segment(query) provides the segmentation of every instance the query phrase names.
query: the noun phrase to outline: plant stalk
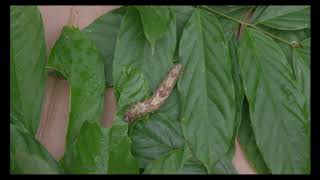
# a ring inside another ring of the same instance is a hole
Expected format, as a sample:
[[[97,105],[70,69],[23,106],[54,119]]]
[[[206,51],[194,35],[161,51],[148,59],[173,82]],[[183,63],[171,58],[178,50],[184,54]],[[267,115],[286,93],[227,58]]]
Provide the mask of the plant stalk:
[[[242,21],[227,15],[223,13],[212,8],[210,8],[206,6],[196,6],[203,9],[211,13],[217,14],[226,18],[234,21],[238,23],[255,29],[267,35],[284,43],[289,45],[294,48],[297,48],[301,46],[296,42],[290,42],[272,34],[252,24],[245,22]]]

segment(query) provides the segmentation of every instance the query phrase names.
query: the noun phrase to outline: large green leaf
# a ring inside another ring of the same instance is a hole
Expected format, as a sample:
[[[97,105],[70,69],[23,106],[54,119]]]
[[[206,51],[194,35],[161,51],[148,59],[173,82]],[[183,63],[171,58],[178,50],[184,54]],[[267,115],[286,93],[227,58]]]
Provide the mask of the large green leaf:
[[[181,105],[181,113],[180,117],[183,133],[186,140],[191,149],[194,153],[197,159],[204,163],[209,173],[211,173],[211,168],[222,156],[226,154],[232,141],[233,132],[235,117],[235,95],[231,71],[231,63],[228,50],[223,31],[219,22],[214,15],[210,15],[205,11],[197,9],[193,14],[184,30],[180,43],[179,55],[181,56],[184,67],[184,73],[178,82],[178,87]]]
[[[97,173],[106,173],[108,169],[109,152],[110,144],[109,134],[110,128],[102,128],[98,122],[93,122],[85,121],[81,127],[79,135],[73,144],[72,148],[68,149],[64,157],[60,162],[62,165],[66,173],[86,174],[86,173],[90,174]]]
[[[257,173],[261,173],[265,174],[270,173],[270,171],[265,162],[257,146],[254,134],[250,120],[250,116],[249,107],[247,100],[245,99],[243,103],[242,115],[241,124],[238,131],[238,138],[241,148],[244,152],[246,158],[249,162],[251,166],[255,169]]]
[[[104,63],[101,55],[95,45],[86,35],[87,34],[81,32],[78,28],[65,26],[59,38],[52,49],[47,66],[55,69],[68,79],[70,86],[70,102],[68,126],[67,130],[66,149],[68,150],[78,135],[82,124],[86,121],[91,121],[100,122],[103,105],[105,85]]]
[[[112,74],[112,67],[113,59],[118,32],[119,30],[122,19],[126,11],[126,7],[122,7],[117,9],[116,9],[105,14],[98,18],[88,26],[82,30],[83,32],[87,33],[88,37],[94,42],[96,46],[103,56],[105,63],[105,74],[106,86],[111,86],[113,85]]]
[[[135,173],[139,170],[136,162],[130,153],[130,140],[127,134],[127,124],[117,121],[113,124],[112,129],[104,130],[110,132],[105,134],[97,134],[100,138],[104,138],[106,142],[97,141],[96,146],[89,146],[89,150],[83,149],[82,144],[90,144],[89,140],[79,133],[80,129],[86,121],[100,123],[100,117],[102,112],[104,91],[105,87],[104,78],[105,77],[102,57],[92,41],[87,37],[85,33],[80,32],[78,28],[65,27],[59,39],[53,48],[48,67],[53,67],[60,71],[70,81],[71,89],[71,103],[69,117],[67,144],[67,151],[71,150],[71,154],[66,154],[66,166],[70,168],[71,173],[77,172],[86,173],[103,173]],[[81,146],[79,152],[83,158],[91,158],[96,155],[100,161],[91,161],[91,169],[86,169],[86,164],[79,164],[78,161],[82,159],[74,158],[72,152],[77,150],[77,146]],[[91,131],[90,127],[84,127],[81,133],[85,134]],[[105,149],[108,146],[108,152],[102,153]],[[72,145],[78,141],[78,144]]]
[[[296,78],[301,86],[305,96],[306,96],[307,100],[308,103],[305,105],[309,106],[307,107],[309,110],[310,100],[310,38],[308,38],[306,39],[299,44],[301,44],[301,48],[293,49],[293,56],[292,54],[293,60],[293,65]]]
[[[177,149],[183,148],[184,144],[184,139],[182,136],[181,128],[179,122],[175,119],[170,118],[167,114],[159,112],[151,115],[149,121],[140,121],[135,127],[132,134],[132,138],[133,142],[132,147],[132,151],[134,155],[140,162],[140,167],[144,168],[152,161],[157,159],[166,154]]]
[[[310,26],[310,6],[268,6],[261,14],[258,19],[253,23],[258,24],[262,24],[269,27],[282,30],[297,30],[307,28],[311,27]]]
[[[258,147],[267,165],[270,169],[272,173],[309,173],[310,155],[309,133],[307,133],[309,128],[308,116],[303,106],[306,100],[294,78],[293,71],[285,56],[276,43],[271,38],[256,30],[252,29],[246,29],[240,43],[239,52],[240,68],[246,96],[249,102],[250,114],[250,118]]]
[[[10,9],[10,121],[18,126],[27,130],[33,136],[35,136],[39,125],[45,86],[45,72],[46,50],[44,35],[43,25],[40,13],[37,7],[33,6],[11,6]]]
[[[14,125],[10,123],[10,173],[17,174],[55,174],[63,172],[61,168],[58,164],[44,147],[33,137],[27,132],[22,131],[19,127]]]
[[[168,6],[136,6],[140,14],[144,32],[145,36],[148,40],[150,43],[152,51],[153,52],[155,47],[156,41],[160,39],[164,35],[168,28],[170,21],[170,11]]]
[[[238,49],[238,42],[234,33],[233,32],[230,36],[228,43],[229,50],[231,61],[231,72],[234,86],[235,90],[235,99],[236,111],[234,124],[233,131],[232,141],[231,141],[228,152],[220,158],[220,159],[212,168],[212,173],[217,174],[236,174],[237,172],[233,166],[232,161],[235,151],[235,140],[237,135],[241,120],[242,112],[242,102],[244,98],[244,91],[242,85],[242,81],[240,77],[240,71],[238,65],[238,57],[237,53]]]
[[[191,157],[193,156],[188,148],[183,148],[181,149],[173,150],[156,160],[155,160],[147,166],[145,171],[143,172],[146,174],[175,174],[180,171],[179,170],[183,168],[184,164],[190,156]]]

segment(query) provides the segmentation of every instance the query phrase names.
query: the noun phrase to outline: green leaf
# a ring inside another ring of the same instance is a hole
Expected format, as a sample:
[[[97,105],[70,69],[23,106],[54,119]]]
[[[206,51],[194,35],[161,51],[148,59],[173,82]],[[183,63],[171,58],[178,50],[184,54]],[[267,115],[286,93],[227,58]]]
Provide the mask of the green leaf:
[[[85,137],[81,137],[80,129],[85,122],[93,122],[100,123],[101,116],[103,105],[103,100],[105,85],[103,59],[95,45],[84,33],[79,31],[79,29],[71,27],[65,27],[61,35],[53,49],[49,61],[49,66],[54,67],[67,77],[71,85],[71,102],[69,118],[67,141],[67,151],[75,151],[76,146],[72,146],[75,140],[79,138],[82,144],[86,144],[90,143]],[[130,153],[130,140],[127,134],[128,125],[123,122],[116,121],[111,128],[104,139],[110,139],[99,146],[93,146],[83,152],[88,151],[88,156],[98,156],[101,161],[92,161],[92,169],[86,169],[86,163],[81,165],[77,164],[78,159],[72,159],[72,153],[68,163],[73,168],[71,165],[76,164],[74,168],[82,173],[87,173],[91,172],[100,173],[104,171],[108,173],[131,173],[138,172],[138,167],[136,162]],[[107,145],[109,150],[107,154],[101,152],[105,149],[100,149]],[[83,127],[85,128],[82,133],[86,133],[88,127]],[[74,173],[74,169],[70,169],[70,172]]]
[[[10,123],[10,173],[17,174],[54,174],[63,173],[62,169],[45,148],[32,136],[29,133],[25,132],[18,127]]]
[[[184,164],[188,158],[192,156],[192,155],[189,149],[187,148],[183,149],[179,149],[171,151],[167,154],[160,158],[156,160],[155,160],[147,166],[145,172],[144,170],[144,174],[175,174],[181,169],[182,169]]]
[[[105,62],[105,74],[106,86],[112,86],[113,84],[112,73],[112,67],[115,48],[118,33],[122,19],[127,9],[126,7],[122,7],[117,9],[116,9],[105,14],[98,18],[88,26],[82,30],[82,31],[86,33],[89,38],[93,41],[103,57]]]
[[[118,102],[116,114],[116,120],[122,121],[122,120],[124,116],[125,112],[129,106],[136,102],[146,98],[148,94],[149,89],[148,84],[145,78],[142,73],[135,69],[125,66],[123,73],[119,80],[119,83],[116,83],[116,94],[120,94],[120,95],[117,101]]]
[[[262,6],[257,6],[254,11],[251,17],[250,18],[249,22],[252,23],[256,22],[264,12],[265,10],[268,6],[264,5]]]
[[[242,81],[240,77],[240,71],[238,65],[238,57],[237,53],[238,49],[238,42],[234,33],[232,33],[228,42],[229,51],[231,60],[231,72],[234,86],[235,90],[235,99],[236,111],[234,124],[233,131],[232,141],[231,141],[229,149],[227,153],[221,157],[221,158],[212,168],[212,173],[217,174],[237,174],[237,172],[233,166],[232,161],[235,151],[235,141],[241,121],[242,109],[242,102],[244,98],[244,91],[242,85]]]
[[[270,173],[270,171],[265,162],[262,156],[256,143],[255,137],[250,120],[250,116],[249,107],[247,100],[245,99],[243,102],[243,104],[241,124],[238,131],[238,137],[239,143],[244,153],[246,158],[250,163],[251,167],[253,167],[256,171],[258,173],[262,174],[266,174]]]
[[[149,90],[148,95],[150,95],[152,90],[154,91],[166,75],[166,74],[173,64],[175,47],[176,47],[176,27],[173,15],[170,15],[170,22],[169,27],[161,39],[159,39],[155,47],[155,51],[153,55],[151,48],[147,40],[143,34],[142,24],[140,18],[139,14],[137,10],[133,8],[128,8],[127,12],[121,24],[118,36],[114,58],[113,67],[113,79],[116,89],[119,88],[119,82],[126,68],[136,69],[137,71],[141,72],[148,83]],[[116,90],[116,98],[119,99],[119,92],[120,91]]]
[[[48,68],[53,68],[60,72],[65,77],[68,79],[70,86],[70,102],[68,126],[67,130],[66,149],[68,150],[71,145],[75,140],[79,133],[80,129],[85,121],[100,122],[103,106],[105,84],[104,63],[102,57],[92,41],[83,33],[78,28],[65,26],[59,38],[52,49],[48,63]]]
[[[109,147],[110,142],[109,134],[110,128],[102,128],[98,122],[93,122],[85,121],[81,127],[79,135],[73,144],[71,149],[68,150],[60,162],[62,165],[66,173],[87,174],[102,173],[106,173],[108,169],[109,151],[110,145]]]
[[[292,54],[293,60],[293,66],[296,79],[300,85],[304,94],[305,97],[307,98],[305,106],[307,116],[309,116],[310,112],[310,38],[308,38],[301,42],[301,48],[297,48],[293,49],[293,56]]]
[[[268,6],[259,17],[256,21],[255,24],[262,24],[269,27],[282,30],[297,30],[306,28],[310,28],[310,6]]]
[[[183,31],[183,30],[185,26],[192,14],[195,9],[194,7],[190,6],[170,6],[170,8],[174,15],[176,20],[176,27],[177,37],[176,50],[175,57],[178,57],[179,53],[178,51],[179,49],[179,44]]]
[[[231,69],[232,77],[235,90],[235,98],[236,110],[234,128],[233,137],[233,141],[231,149],[235,150],[235,140],[238,133],[238,130],[241,123],[242,115],[242,104],[244,97],[244,91],[241,77],[240,76],[239,62],[238,53],[238,49],[239,43],[236,38],[235,34],[233,34],[230,39],[228,43],[229,50],[231,59],[231,65],[232,63]]]
[[[108,172],[111,174],[137,174],[139,171],[138,161],[132,156],[130,149],[131,144],[132,144],[131,140],[128,136],[127,132],[128,130],[128,126],[125,122],[116,120],[117,121],[112,124],[111,133],[110,131],[111,137],[111,145],[111,150],[109,156],[110,158],[109,163],[109,167]]]
[[[309,173],[310,155],[310,148],[308,131],[309,127],[308,117],[303,107],[306,101],[298,86],[298,84],[294,79],[293,71],[285,56],[276,43],[271,38],[256,30],[247,28],[244,32],[244,34],[240,44],[239,51],[240,69],[244,85],[245,93],[249,103],[251,122],[258,147],[267,165],[270,169],[272,173]]]
[[[207,171],[205,167],[200,161],[195,158],[195,156],[191,156],[191,157],[187,159],[184,163],[183,167],[179,170],[178,169],[177,174],[207,174]]]
[[[140,167],[145,168],[150,162],[159,158],[164,155],[169,153],[174,150],[183,148],[184,144],[184,139],[182,135],[180,124],[176,119],[170,118],[168,114],[163,112],[159,112],[151,115],[149,121],[142,121],[138,122],[134,129],[131,137],[133,142],[132,147],[132,152],[134,156],[138,159],[140,163]]]
[[[227,152],[232,141],[233,132],[235,117],[235,95],[231,71],[231,63],[228,50],[223,31],[219,22],[214,15],[210,15],[205,11],[196,9],[185,28],[181,39],[179,52],[184,66],[184,72],[178,83],[178,88],[181,105],[181,115],[180,119],[184,136],[196,158],[200,160],[205,166],[210,174],[212,166]]]
[[[45,72],[46,52],[43,25],[40,13],[37,7],[33,6],[11,6],[10,9],[10,122],[13,123],[23,129],[25,129],[33,136],[35,136],[40,122],[42,105],[45,88],[45,84],[46,76]]]
[[[163,37],[169,26],[170,20],[170,11],[168,6],[136,6],[140,14],[144,32],[145,36],[148,40],[149,41],[151,46],[152,52],[154,52],[155,45],[157,40],[161,39],[161,37]]]
[[[174,53],[176,45],[176,37],[175,22],[171,13],[170,18],[171,16],[169,28],[165,33],[161,39],[159,39],[155,47],[154,55],[152,55],[152,51],[150,45],[144,35],[139,13],[135,8],[129,8],[122,22],[118,36],[113,67],[113,73],[117,103],[116,121],[123,123],[122,121],[124,113],[129,106],[150,96],[152,91],[154,91],[166,75],[167,72],[173,64]],[[134,145],[139,139],[134,138],[141,135],[145,139],[149,138],[149,134],[145,132],[152,131],[157,124],[155,120],[151,121],[156,116],[157,112],[153,115],[140,118],[147,120],[148,126],[145,126],[144,132],[135,131],[135,128],[139,128],[144,123],[142,119],[134,125],[131,133],[132,140],[135,143],[132,146],[132,152],[138,154],[147,151],[143,148],[139,149],[140,148],[139,144]],[[171,111],[171,107],[175,105],[177,101],[171,95],[166,103],[161,107],[162,111],[168,112],[167,116],[175,116],[179,111],[174,107]],[[140,164],[144,164],[143,157],[136,156]],[[168,126],[166,122],[161,122],[159,123]],[[150,138],[150,142],[155,141]],[[162,119],[157,120],[162,121]]]
[[[310,37],[306,31],[305,29],[299,30],[295,30],[289,31],[285,30],[281,30],[270,28],[266,26],[261,25],[257,25],[260,26],[258,27],[272,34],[285,40],[289,42],[295,42],[299,44],[301,44],[302,41],[308,37]],[[281,41],[275,39],[276,42],[278,43],[282,50],[285,54],[290,64],[292,64],[292,47],[289,45]]]
[[[132,142],[128,135],[128,124],[123,121],[122,120],[127,107],[133,103],[145,97],[148,90],[148,85],[143,75],[138,71],[132,68],[125,67],[124,73],[119,81],[119,83],[115,83],[116,88],[116,92],[119,92],[120,96],[118,99],[118,103],[117,108],[115,120],[113,122],[110,135],[112,140],[111,143],[111,148],[110,161],[109,172],[118,174],[123,173],[138,173],[139,171],[138,161],[132,155],[130,150]]]
[[[237,174],[237,172],[232,163],[232,161],[234,154],[234,149],[233,151],[229,151],[226,155],[222,156],[220,160],[212,167],[211,172],[213,174]]]
[[[211,8],[224,14],[228,16],[236,19],[241,21],[243,20],[246,13],[249,9],[251,7],[247,6],[241,6],[231,5],[228,5],[224,6],[208,6]],[[239,27],[239,23],[231,20],[223,16],[218,15],[217,17],[220,22],[223,29],[225,33],[226,37],[229,37],[236,32]]]
[[[190,6],[170,6],[171,11],[173,12],[176,20],[177,37],[177,41],[179,42],[183,32],[183,30],[185,26],[195,9],[194,7]],[[179,45],[178,43],[177,45]]]

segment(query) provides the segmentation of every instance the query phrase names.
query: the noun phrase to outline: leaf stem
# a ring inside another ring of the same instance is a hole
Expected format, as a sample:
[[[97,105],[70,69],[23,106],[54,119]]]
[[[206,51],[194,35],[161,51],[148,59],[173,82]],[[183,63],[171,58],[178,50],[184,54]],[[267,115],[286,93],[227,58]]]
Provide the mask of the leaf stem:
[[[296,42],[290,42],[272,34],[258,27],[253,24],[247,23],[227,15],[219,11],[214,9],[215,8],[210,8],[206,6],[196,6],[203,9],[211,13],[213,13],[217,14],[226,18],[234,21],[240,24],[242,24],[248,26],[257,30],[267,35],[284,43],[289,45],[294,48],[297,48],[301,46]]]
[[[71,6],[70,13],[68,21],[68,26],[78,27],[78,17],[79,13],[78,12],[75,8],[74,5],[72,8]]]

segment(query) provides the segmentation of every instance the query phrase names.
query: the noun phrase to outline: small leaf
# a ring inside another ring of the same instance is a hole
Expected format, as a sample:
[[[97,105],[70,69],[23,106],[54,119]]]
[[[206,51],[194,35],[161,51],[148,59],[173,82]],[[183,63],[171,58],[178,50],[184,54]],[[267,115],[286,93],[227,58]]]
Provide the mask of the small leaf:
[[[262,24],[269,27],[282,30],[297,30],[306,28],[310,28],[310,6],[268,6],[259,17],[255,23],[256,24]]]
[[[231,63],[229,55],[228,48],[221,25],[214,15],[210,15],[205,11],[197,9],[194,12],[185,28],[181,39],[179,52],[182,59],[181,63],[184,65],[184,72],[178,82],[178,88],[181,105],[181,113],[180,117],[183,134],[191,150],[194,154],[205,166],[210,174],[212,166],[218,162],[221,156],[225,155],[228,151],[232,140],[235,117],[235,104],[234,89],[231,71]]]
[[[32,136],[35,136],[38,129],[41,116],[41,111],[45,87],[46,76],[45,71],[46,53],[46,49],[43,26],[41,15],[37,7],[33,6],[11,6],[10,9],[10,122],[18,126],[22,129],[26,129]]]
[[[152,51],[152,54],[154,54],[155,44],[157,40],[158,40],[164,35],[168,28],[170,20],[170,12],[169,7],[165,6],[136,6],[140,14],[142,22],[144,32],[145,36],[148,40],[150,43]]]
[[[62,169],[45,148],[33,137],[29,133],[22,131],[19,127],[14,125],[10,123],[10,173],[17,174],[54,174],[63,173]]]
[[[267,165],[273,174],[286,173],[310,173],[310,151],[309,135],[308,131],[309,127],[308,117],[303,107],[306,102],[306,100],[299,87],[297,81],[295,81],[293,71],[285,56],[276,43],[271,38],[256,30],[247,28],[245,31],[239,47],[239,52],[240,68],[246,96],[249,103],[250,117],[257,145]]]

